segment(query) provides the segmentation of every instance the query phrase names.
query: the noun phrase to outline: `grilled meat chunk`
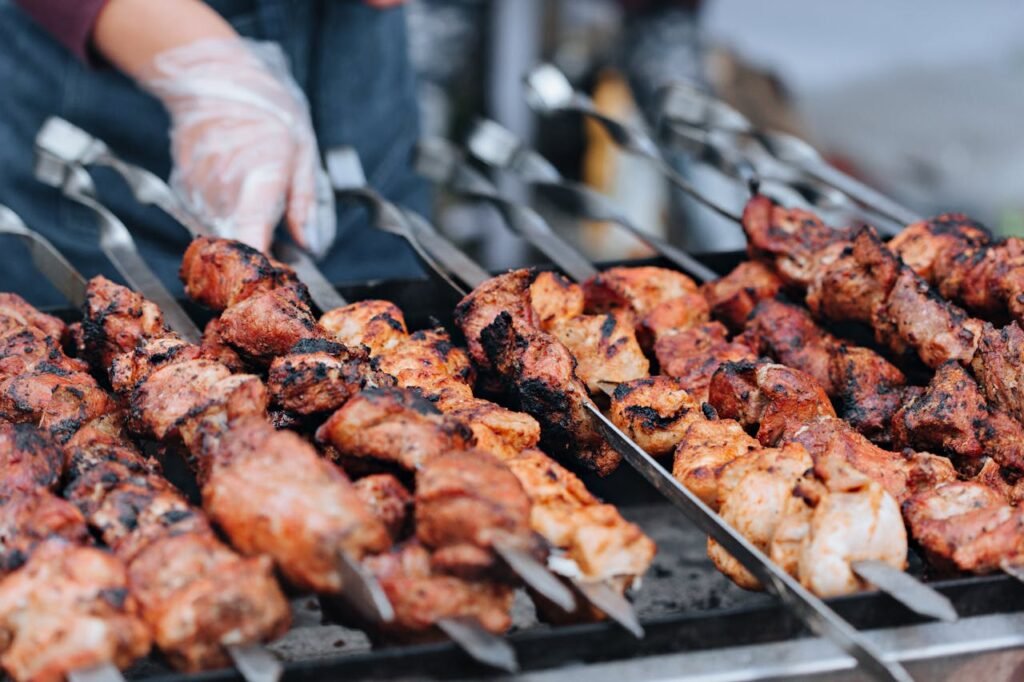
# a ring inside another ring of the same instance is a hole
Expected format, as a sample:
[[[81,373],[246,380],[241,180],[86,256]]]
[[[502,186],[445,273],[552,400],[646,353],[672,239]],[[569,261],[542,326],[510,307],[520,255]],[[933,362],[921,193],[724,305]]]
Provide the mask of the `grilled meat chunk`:
[[[633,310],[639,319],[643,317],[665,302],[691,294],[698,293],[698,287],[691,278],[677,271],[651,266],[636,266],[632,267],[615,267],[606,269],[583,284],[588,310],[598,311]]]
[[[317,431],[317,441],[336,447],[343,456],[373,459],[393,463],[406,470],[415,470],[431,458],[453,450],[466,449],[472,442],[472,435],[460,421],[445,418],[430,402],[409,391],[395,388],[365,390],[359,393],[333,414]]]
[[[761,449],[759,442],[747,434],[739,423],[729,418],[710,421],[696,421],[691,424],[675,449],[672,474],[678,480],[712,509],[718,510],[721,503],[718,481],[722,469],[731,462],[749,453]]]
[[[90,544],[91,538],[83,516],[76,507],[45,488],[37,488],[30,490],[6,491],[0,499],[0,577],[5,577],[22,567],[40,545],[54,538],[58,538],[75,545]]]
[[[0,638],[5,646],[0,660],[6,672],[17,681],[58,682],[67,678],[69,673],[108,663],[124,669],[150,651],[150,635],[139,616],[138,605],[129,590],[129,581],[123,565],[111,556],[95,548],[79,547],[55,538],[39,547],[21,570],[0,583]]]
[[[535,419],[527,414],[506,409],[486,400],[446,394],[434,402],[439,410],[452,419],[460,421],[469,428],[478,447],[494,454],[499,454],[506,451],[513,455],[525,449],[535,447],[540,439],[540,425]]]
[[[384,525],[392,542],[397,542],[404,538],[414,506],[414,497],[396,477],[390,474],[373,474],[357,480],[353,484],[357,495],[370,512]]]
[[[886,302],[901,271],[906,269],[899,260],[885,246],[872,228],[862,227],[853,231],[845,248],[832,260],[819,267],[808,287],[806,299],[809,308],[819,317],[827,319],[848,320],[870,323],[877,312]]]
[[[17,294],[0,291],[0,336],[5,335],[11,329],[32,328],[41,332],[44,336],[60,342],[64,337],[67,331],[67,325],[58,318],[41,312],[34,307]]]
[[[245,372],[248,368],[247,363],[237,351],[229,345],[223,336],[222,323],[219,317],[212,319],[207,323],[202,336],[200,349],[202,357],[219,362],[233,372],[238,373]]]
[[[695,328],[664,334],[655,342],[654,351],[662,374],[679,379],[682,385],[696,401],[703,402],[708,399],[708,390],[712,377],[721,364],[729,362],[755,362],[757,357],[746,344],[728,341],[726,328],[718,322],[711,322]]]
[[[277,358],[271,363],[267,378],[267,389],[276,405],[298,414],[314,414],[332,411],[340,407],[361,389],[394,385],[394,379],[385,373],[374,370],[365,351],[359,346],[348,347],[336,342],[317,339],[311,339],[297,343],[288,355]]]
[[[51,368],[62,371],[73,372],[88,372],[88,365],[81,360],[68,358],[64,353],[57,338],[48,336],[38,328],[26,326],[14,326],[0,334],[0,377],[9,377],[33,372],[41,368]],[[9,319],[0,316],[0,324]]]
[[[418,331],[407,337],[397,347],[375,356],[378,368],[383,372],[394,377],[400,386],[419,389],[424,396],[433,399],[450,390],[470,396],[471,392],[463,389],[471,387],[475,379],[475,374],[467,353],[453,344],[448,334],[442,329]]]
[[[778,444],[781,437],[795,426],[820,417],[836,417],[833,408],[820,386],[809,375],[782,365],[761,362],[757,363],[727,363],[720,366],[712,379],[709,394],[709,402],[720,417],[735,420],[750,431],[756,430],[758,439],[763,445],[772,446]]]
[[[437,570],[469,578],[478,578],[494,567],[495,558],[492,551],[495,544],[508,544],[528,551],[539,550],[530,527],[530,501],[516,477],[500,460],[481,450],[463,450],[443,453],[425,460],[416,473],[415,514],[417,539],[433,551],[432,564]]]
[[[987,245],[992,241],[992,235],[986,228],[972,221],[962,214],[943,214],[934,218],[917,222],[907,226],[888,242],[888,247],[919,275],[934,285],[938,284],[939,274],[935,269],[936,263],[945,253],[961,252]]]
[[[222,311],[244,301],[257,294],[264,293],[280,287],[293,287],[298,285],[294,272],[281,264],[272,261],[259,251],[239,241],[210,237],[199,237],[194,239],[184,253],[179,273],[187,294],[192,299],[216,311]]]
[[[971,362],[971,367],[991,406],[1009,414],[1019,422],[1024,423],[1024,384],[1019,377],[1020,369],[1024,364],[1024,331],[1015,321],[999,329],[987,324],[983,326],[977,350]]]
[[[685,389],[679,380],[665,376],[653,376],[619,384],[611,395],[610,416],[614,423],[650,454],[657,457],[670,453],[683,438],[691,423],[704,417],[699,405]]]
[[[536,272],[535,278],[529,286],[528,299],[534,311],[541,329],[547,330],[553,325],[568,319],[583,315],[586,304],[583,287],[570,281],[558,273],[547,271]]]
[[[94,367],[110,367],[115,357],[132,351],[140,341],[173,335],[164,324],[163,316],[157,306],[136,293],[101,276],[96,276],[89,281],[83,313],[82,330],[83,347],[80,354]]]
[[[576,373],[592,392],[599,392],[601,382],[616,384],[649,375],[649,362],[638,343],[631,315],[619,312],[600,315],[584,315],[564,320],[553,325],[549,330],[569,351],[577,361]]]
[[[940,366],[923,394],[904,405],[893,420],[894,440],[898,446],[931,450],[957,457],[964,465],[983,457],[990,457],[1002,467],[1017,472],[1024,472],[1024,428],[1008,415],[999,410],[988,406],[976,382],[962,366],[952,361]]]
[[[0,482],[0,495],[6,495],[15,492],[28,492],[38,488],[54,489],[59,482],[64,468],[64,454],[53,441],[31,425],[0,422],[0,470],[4,479]]]
[[[744,261],[726,275],[716,280],[704,283],[701,287],[701,293],[706,300],[714,317],[736,332],[743,330],[747,319],[759,302],[774,299],[782,287],[782,280],[771,268],[757,261]]]
[[[255,294],[225,310],[220,316],[220,335],[223,340],[247,358],[263,363],[268,363],[278,356],[286,354],[291,348],[304,339],[327,339],[327,333],[318,326],[304,297],[304,292],[293,285]]]
[[[174,336],[167,336],[143,341],[133,351],[115,357],[109,369],[109,377],[113,389],[120,394],[128,394],[158,369],[166,365],[197,359],[204,357],[212,362],[216,359],[207,357],[202,348]]]
[[[903,509],[904,517],[914,540],[920,545],[933,565],[949,570],[986,573],[998,570],[1003,562],[1018,564],[1024,562],[1024,535],[1020,532],[1024,523],[1024,509],[1010,506],[998,492],[980,483],[968,481],[953,482],[917,493],[904,502]]]
[[[354,348],[365,346],[373,356],[393,350],[406,340],[408,333],[405,320],[401,310],[391,302],[382,300],[368,300],[358,302],[326,312],[319,320],[320,326],[324,328],[334,340],[347,346]]]
[[[527,269],[519,269],[491,278],[479,286],[459,303],[455,310],[455,322],[464,333],[471,358],[478,368],[488,370],[492,369],[490,357],[481,340],[481,333],[503,314],[508,316],[509,324],[514,324],[517,332],[521,334],[542,329],[542,318],[531,302],[531,287],[538,277],[537,272]],[[538,302],[537,306],[543,310],[545,306]]]
[[[72,373],[45,365],[38,366],[35,372],[0,380],[0,418],[13,422],[37,424],[65,440],[79,426],[90,419],[106,413],[115,408],[115,404],[90,375],[82,373]]]
[[[724,465],[718,477],[718,496],[721,501],[719,512],[723,519],[763,552],[768,552],[771,542],[787,508],[787,503],[797,482],[811,466],[811,458],[801,446],[791,444],[779,449],[769,448],[754,450]],[[717,568],[738,585],[746,589],[761,589],[759,581],[751,574],[715,540],[708,538],[708,555]]]
[[[389,553],[368,557],[363,564],[380,582],[396,613],[395,621],[384,626],[384,633],[391,638],[407,641],[419,641],[442,637],[435,627],[441,619],[465,617],[475,620],[486,630],[496,634],[504,633],[511,625],[512,587],[493,581],[471,581],[434,571],[429,551],[415,541],[403,544]]]
[[[204,506],[211,518],[231,540],[233,546],[246,554],[270,556],[290,582],[300,588],[325,593],[338,593],[345,587],[337,567],[339,552],[344,551],[358,559],[369,553],[382,552],[390,546],[390,539],[384,526],[363,502],[340,469],[320,457],[314,448],[295,433],[276,430],[265,420],[257,416],[234,421],[225,431],[218,428],[204,430],[199,446],[202,456],[210,460],[209,470],[202,487]]]

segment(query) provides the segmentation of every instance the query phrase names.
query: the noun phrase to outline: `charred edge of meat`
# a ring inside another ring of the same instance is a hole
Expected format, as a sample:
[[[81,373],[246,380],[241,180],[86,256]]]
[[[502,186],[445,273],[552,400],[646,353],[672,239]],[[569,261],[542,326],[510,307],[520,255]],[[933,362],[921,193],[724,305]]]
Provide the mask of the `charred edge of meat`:
[[[625,407],[626,414],[640,419],[640,425],[646,429],[661,430],[668,428],[674,424],[690,412],[690,407],[683,407],[668,415],[662,415],[654,407],[635,405]]]
[[[295,343],[288,352],[288,354],[303,354],[321,352],[336,356],[341,355],[349,351],[348,347],[338,342],[322,338],[304,338]]]
[[[373,401],[380,399],[387,401],[395,401],[421,414],[439,416],[443,413],[430,401],[417,392],[397,387],[373,387],[362,390],[360,394]]]

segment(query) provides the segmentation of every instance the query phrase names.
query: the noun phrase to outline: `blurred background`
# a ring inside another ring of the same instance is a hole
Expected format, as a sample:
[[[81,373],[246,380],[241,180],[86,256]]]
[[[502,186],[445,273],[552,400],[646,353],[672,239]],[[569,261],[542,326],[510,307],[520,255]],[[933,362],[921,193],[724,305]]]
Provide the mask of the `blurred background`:
[[[657,94],[665,85],[683,81],[708,90],[740,110],[758,126],[794,133],[809,141],[834,164],[926,216],[946,211],[965,212],[1002,234],[1024,234],[1024,135],[1020,134],[1024,105],[1024,4],[1018,0],[957,1],[865,0],[849,4],[810,0],[549,0],[412,0],[409,16],[412,51],[421,78],[420,97],[425,133],[462,140],[475,117],[493,118],[529,142],[569,177],[579,179],[614,197],[641,226],[696,251],[731,250],[744,246],[740,230],[668,187],[643,160],[624,155],[598,130],[571,115],[537,118],[523,99],[521,76],[540,61],[552,61],[607,114],[653,131],[658,125]],[[509,236],[489,210],[437,197],[441,228],[495,269],[535,259],[518,240]],[[614,259],[644,255],[638,242],[608,225],[577,224],[538,204],[559,229],[595,257]],[[681,153],[671,153],[672,163],[705,192],[739,211],[746,189]],[[503,177],[505,188],[529,200],[524,188]]]

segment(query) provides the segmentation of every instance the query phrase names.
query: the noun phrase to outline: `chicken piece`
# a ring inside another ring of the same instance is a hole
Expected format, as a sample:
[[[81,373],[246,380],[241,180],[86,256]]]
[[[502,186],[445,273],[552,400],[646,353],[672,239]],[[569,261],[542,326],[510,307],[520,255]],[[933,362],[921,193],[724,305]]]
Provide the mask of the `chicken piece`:
[[[539,271],[529,287],[529,301],[535,313],[540,329],[549,330],[551,326],[568,319],[580,316],[584,313],[585,301],[583,288],[557,273],[546,271]]]
[[[991,407],[995,408],[1007,413],[1019,422],[1024,422],[1024,383],[1020,378],[1021,369],[1024,365],[1024,332],[1017,322],[1013,322],[999,329],[988,324],[984,325],[976,353],[971,362],[971,368]]]
[[[239,353],[224,339],[222,331],[222,321],[218,318],[214,318],[205,326],[200,345],[202,357],[219,362],[233,372],[238,373],[244,372],[248,369],[248,365]]]
[[[524,411],[538,420],[542,432],[541,447],[557,457],[577,460],[584,466],[602,475],[610,474],[621,463],[621,456],[610,447],[594,425],[587,405],[591,404],[587,389],[576,375],[576,361],[566,348],[552,336],[541,332],[520,329],[510,313],[502,312],[481,331],[480,349],[486,354],[489,366],[494,368],[501,379],[502,387],[512,400],[512,407]]]
[[[807,374],[779,364],[761,362],[757,363],[727,363],[720,366],[712,379],[709,392],[709,402],[721,418],[737,420],[741,425],[750,430],[756,429],[758,440],[766,446],[775,446],[793,427],[821,417],[835,417],[834,409],[820,386]]]
[[[829,598],[859,591],[869,586],[851,569],[854,562],[871,560],[882,562],[898,570],[904,570],[907,565],[908,542],[899,505],[878,483],[863,477],[856,487],[829,491],[817,498],[809,517],[800,518],[798,523],[805,523],[799,556],[798,571],[800,582],[817,596]],[[791,532],[792,526],[780,530]],[[786,537],[777,531],[778,538]]]
[[[333,340],[352,348],[364,346],[368,349],[371,355],[377,355],[394,350],[407,339],[408,332],[402,311],[393,302],[382,300],[365,300],[326,312],[320,319],[320,326],[326,330]]]
[[[704,418],[700,406],[689,394],[679,380],[664,376],[654,376],[619,384],[611,395],[610,414],[612,421],[646,451],[653,456],[659,457],[670,453],[684,437],[688,428],[693,422]]]
[[[270,365],[267,378],[267,389],[275,404],[294,413],[303,415],[330,412],[345,404],[355,393],[365,388],[387,387],[395,385],[395,380],[389,375],[374,369],[366,352],[359,346],[348,347],[336,342],[319,339],[308,339],[296,344],[289,355],[276,358]]]
[[[654,350],[662,374],[679,379],[682,385],[697,402],[705,402],[708,398],[708,390],[712,377],[721,364],[729,362],[753,362],[757,360],[755,353],[745,344],[727,341],[727,329],[718,322],[712,322],[696,328],[662,335],[655,343]]]
[[[82,373],[71,373],[41,364],[34,373],[16,376],[0,381],[0,418],[12,422],[37,424],[61,440],[66,440],[82,423],[115,409],[116,405],[106,392],[102,390],[90,375]]]
[[[417,388],[426,397],[433,399],[455,384],[462,384],[470,388],[475,380],[475,373],[466,352],[452,344],[450,336],[442,329],[416,331],[394,349],[376,356],[375,360],[379,369],[395,378],[400,386],[407,388]]]
[[[362,501],[340,469],[321,458],[311,445],[293,432],[277,431],[267,422],[256,416],[236,421],[226,431],[203,432],[199,447],[212,462],[202,488],[204,509],[231,540],[233,546],[245,554],[270,556],[289,582],[301,589],[337,594],[344,588],[337,555],[343,551],[358,560],[368,553],[382,552],[390,546],[390,538],[385,527]]]
[[[787,508],[787,503],[797,482],[811,466],[811,459],[802,446],[789,444],[780,449],[767,448],[753,450],[724,465],[719,476],[718,496],[721,501],[719,512],[723,519],[760,550],[767,552],[776,530]],[[714,539],[708,538],[708,555],[717,568],[738,585],[746,589],[762,589],[758,580],[751,574]]]
[[[541,329],[541,318],[531,301],[531,287],[539,275],[536,271],[520,268],[487,280],[460,301],[455,310],[455,321],[465,336],[471,358],[478,367],[487,370],[491,369],[490,359],[482,344],[481,333],[501,315],[507,315],[517,332],[522,334]]]
[[[606,312],[624,309],[635,311],[637,318],[642,318],[664,303],[691,294],[698,293],[698,287],[691,278],[677,271],[652,266],[611,267],[588,280],[583,285],[588,311]]]
[[[258,250],[236,240],[211,237],[198,237],[192,241],[183,256],[179,276],[190,298],[216,311],[222,311],[246,300],[257,294],[268,292],[279,287],[294,286],[298,283],[293,271],[279,263],[273,262]]]
[[[907,270],[895,255],[887,249],[874,230],[869,227],[861,227],[853,232],[848,246],[841,251],[835,259],[819,268],[808,288],[806,299],[807,305],[817,317],[836,320],[849,320],[870,323],[880,309],[885,305],[901,271]]]
[[[119,394],[129,394],[157,369],[167,365],[206,357],[201,347],[189,343],[175,336],[169,336],[144,341],[130,352],[114,357],[109,370],[109,376],[112,387]]]
[[[553,546],[562,549],[567,557],[574,560],[586,580],[626,580],[625,586],[645,573],[653,560],[656,549],[654,542],[636,525],[625,520],[613,505],[603,504],[588,491],[580,479],[539,450],[527,448],[504,463],[515,474],[531,501],[531,527]]]
[[[1019,472],[1024,471],[1024,431],[1020,424],[1001,411],[989,408],[977,384],[963,367],[952,361],[940,366],[923,395],[908,403],[898,412],[893,424],[895,442],[902,447],[931,450],[957,457],[963,462],[991,456],[1000,466]]]
[[[0,378],[8,378],[38,371],[53,370],[71,372],[88,372],[88,365],[81,360],[68,358],[61,348],[59,338],[47,336],[43,331],[31,326],[16,326],[0,335]],[[0,325],[7,318],[0,317]]]
[[[82,326],[83,347],[80,354],[94,367],[109,367],[116,356],[132,351],[141,341],[172,335],[165,325],[162,314],[157,306],[140,295],[101,276],[91,278],[87,287]]]
[[[28,492],[38,488],[54,489],[59,482],[64,468],[64,453],[53,441],[32,425],[0,422],[0,470],[4,479],[0,482],[0,495],[6,495],[18,492]]]
[[[637,338],[644,350],[653,350],[655,342],[663,336],[678,331],[691,329],[707,324],[710,320],[710,309],[704,297],[695,293],[687,293],[658,305],[640,319],[637,325]]]
[[[903,267],[884,306],[879,309],[873,322],[877,340],[899,354],[909,349],[914,350],[925,364],[934,369],[950,359],[966,364],[971,361],[982,337],[983,324],[980,320],[968,317],[964,311],[943,299],[908,268]]]
[[[365,567],[378,579],[395,611],[395,621],[382,627],[388,637],[405,641],[417,641],[442,638],[434,626],[442,619],[463,617],[475,620],[488,632],[500,634],[508,630],[512,623],[510,613],[514,591],[510,586],[491,581],[469,581],[433,570],[429,551],[413,540],[388,553],[369,557],[364,562]]]
[[[44,488],[37,488],[33,490],[6,492],[0,499],[0,577],[5,577],[22,567],[40,545],[54,538],[59,538],[76,545],[91,544],[91,538],[83,516],[75,506]]]
[[[617,384],[649,375],[650,365],[636,338],[634,325],[630,315],[619,312],[600,315],[585,315],[561,321],[552,326],[550,331],[569,351],[577,361],[576,373],[592,393],[601,390],[601,383]]]
[[[137,433],[162,440],[181,436],[181,428],[188,422],[195,423],[205,411],[215,404],[223,404],[240,383],[245,383],[255,394],[256,405],[239,406],[238,412],[264,414],[266,409],[266,395],[264,387],[257,377],[250,375],[232,375],[226,367],[210,360],[200,359],[163,366],[155,371],[132,392],[128,426]]]
[[[744,261],[726,275],[717,280],[705,283],[701,287],[701,293],[706,300],[714,317],[736,332],[743,330],[747,319],[759,302],[773,299],[782,289],[782,280],[773,270],[764,264],[756,261]]]
[[[824,417],[794,426],[794,432],[783,435],[785,440],[799,443],[805,447],[814,460],[815,472],[831,490],[853,488],[861,474],[877,482],[900,503],[916,492],[956,479],[956,473],[949,459],[925,453],[906,452],[898,453],[882,450],[857,433],[845,422],[836,418]],[[854,482],[849,482],[851,470],[858,473]]]
[[[427,459],[416,472],[415,511],[416,535],[420,542],[433,551],[432,564],[436,570],[469,578],[479,578],[495,568],[494,545],[502,544],[533,552],[540,551],[530,526],[530,501],[515,475],[496,458],[481,450],[464,450],[443,453]]]
[[[472,434],[460,421],[446,418],[428,401],[409,391],[391,388],[365,390],[356,395],[330,417],[317,431],[317,442],[334,446],[344,456],[375,459],[396,464],[404,470],[415,470],[431,458],[450,451],[464,449],[472,444]]]
[[[60,342],[67,330],[67,325],[58,318],[44,313],[38,310],[17,294],[6,292],[0,292],[0,316],[7,318],[18,327],[32,327],[42,332],[44,336]],[[0,336],[6,330],[7,325],[3,323],[0,327]]]
[[[1020,531],[1024,521],[1024,509],[1009,506],[999,493],[980,483],[965,481],[951,483],[922,491],[908,499],[903,506],[904,517],[912,537],[924,551],[931,564],[942,569],[981,573],[998,571],[1003,560],[1015,565],[1024,562],[1024,535]]]
[[[986,245],[992,241],[992,235],[986,228],[970,220],[962,214],[944,214],[934,218],[913,223],[904,228],[888,242],[888,248],[920,276],[934,285],[938,282],[934,268],[936,262],[940,255],[949,252],[957,252]]]
[[[373,474],[357,480],[353,483],[356,494],[373,515],[384,525],[392,542],[397,542],[405,537],[414,504],[414,497],[397,478],[390,474]]]
[[[712,509],[718,510],[722,499],[719,494],[718,480],[722,469],[729,463],[751,452],[762,449],[760,444],[746,433],[735,420],[722,419],[711,421],[696,421],[691,424],[675,450],[672,472],[674,477]]]
[[[787,285],[806,289],[815,279],[822,265],[834,258],[848,243],[849,233],[826,226],[815,214],[799,209],[786,209],[777,205],[770,199],[764,196],[755,196],[748,201],[742,217],[742,226],[748,238],[748,250],[753,259],[771,264]]]
[[[744,340],[757,354],[769,357],[784,365],[791,367],[809,375],[832,397],[838,392],[832,381],[832,359],[840,344],[837,339],[820,328],[805,310],[776,300],[763,300],[753,308],[745,327]]]
[[[95,548],[78,547],[59,540],[52,540],[37,549],[24,568],[0,583],[0,639],[5,644],[0,663],[11,678],[21,681],[58,682],[67,679],[69,673],[105,664],[125,669],[150,650],[150,636],[138,613],[138,605],[129,590],[129,583],[124,566],[113,557]]]
[[[319,327],[300,291],[295,287],[284,287],[254,295],[224,311],[220,318],[220,334],[222,339],[248,359],[266,364],[278,356],[286,354],[300,341],[307,339],[327,339],[327,332]]]
[[[920,393],[920,387],[906,386],[906,377],[899,369],[884,358],[870,349],[841,343],[832,355],[830,367],[831,384],[835,392],[831,397],[839,415],[859,432],[877,444],[886,446],[892,443],[892,423],[896,412],[907,402]]]
[[[469,397],[443,395],[435,403],[438,409],[453,420],[461,421],[472,431],[477,447],[499,456],[506,451],[515,454],[525,449],[535,447],[540,439],[540,425],[536,419],[525,413],[512,411],[485,400]],[[506,447],[491,447],[485,444],[485,440],[497,440]]]

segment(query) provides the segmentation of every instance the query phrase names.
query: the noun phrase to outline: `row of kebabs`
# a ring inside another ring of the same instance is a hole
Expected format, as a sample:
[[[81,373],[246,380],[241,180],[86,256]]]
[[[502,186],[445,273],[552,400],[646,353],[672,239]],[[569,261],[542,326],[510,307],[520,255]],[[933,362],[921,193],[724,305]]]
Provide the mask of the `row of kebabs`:
[[[395,622],[379,627],[388,636],[413,637],[429,633],[443,617],[471,617],[493,633],[509,628],[513,577],[496,559],[491,545],[501,540],[541,554],[547,550],[539,535],[560,551],[584,580],[612,582],[621,591],[643,574],[653,557],[654,545],[639,529],[590,494],[576,477],[534,447],[540,430],[531,418],[472,397],[469,360],[439,332],[406,333],[399,310],[384,302],[365,302],[332,312],[318,325],[294,276],[238,243],[199,239],[189,251],[184,269],[191,294],[225,312],[209,328],[202,349],[165,330],[159,309],[128,290],[99,277],[90,282],[82,324],[70,333],[79,356],[108,376],[117,397],[104,392],[81,361],[62,351],[63,325],[10,295],[4,297],[0,318],[4,321],[0,415],[8,425],[61,453],[57,459],[68,464],[25,488],[38,495],[40,486],[64,490],[68,514],[78,514],[77,535],[35,513],[22,513],[5,537],[23,539],[8,565],[19,576],[46,569],[31,589],[43,596],[61,593],[67,581],[57,557],[37,550],[45,544],[82,543],[91,526],[115,556],[102,555],[120,569],[121,609],[110,615],[137,619],[130,642],[120,643],[113,625],[104,638],[92,630],[52,626],[60,622],[92,622],[109,591],[99,578],[85,585],[91,597],[54,610],[52,601],[15,601],[0,611],[6,646],[1,662],[16,679],[54,679],[101,661],[123,666],[148,649],[150,637],[174,665],[190,671],[227,662],[226,647],[271,639],[288,626],[288,610],[271,568],[296,588],[331,595],[345,590],[336,555],[345,551],[376,575],[396,610]],[[201,486],[204,510],[193,509],[125,435],[125,425],[133,434],[186,450]],[[322,421],[316,437],[323,447],[354,465],[363,476],[354,484],[300,435],[275,426]],[[41,454],[25,449],[7,451],[11,461],[32,461]],[[227,536],[232,551],[213,535],[214,524]],[[369,473],[383,464],[400,474]],[[267,371],[267,383],[243,370]]]
[[[855,250],[860,234],[813,229],[808,217],[769,206],[768,227],[757,221],[764,202],[754,201],[746,214],[756,254],[779,253],[773,269],[752,261],[702,291],[678,272],[639,268],[609,271],[580,289],[549,273],[513,272],[490,281],[464,300],[457,313],[485,390],[503,392],[538,420],[473,397],[474,368],[441,331],[407,333],[399,311],[386,302],[364,302],[315,318],[294,275],[250,250],[222,240],[196,240],[181,268],[190,296],[223,313],[209,326],[201,349],[165,331],[158,310],[119,286],[95,279],[77,342],[81,356],[108,375],[121,400],[106,395],[76,361],[59,353],[59,324],[7,298],[2,390],[5,419],[38,424],[68,451],[98,441],[108,449],[93,457],[95,507],[76,505],[128,569],[124,613],[137,615],[169,657],[187,670],[224,662],[225,645],[269,639],[286,625],[287,615],[266,559],[246,560],[218,542],[202,512],[190,507],[118,428],[124,409],[132,432],[185,446],[198,473],[206,513],[242,554],[268,557],[292,585],[331,594],[343,589],[332,553],[349,551],[377,573],[397,609],[397,629],[420,633],[445,616],[470,614],[494,632],[508,627],[509,580],[490,548],[499,534],[532,546],[531,529],[573,560],[584,577],[626,585],[645,571],[654,545],[534,445],[608,473],[618,459],[591,427],[580,402],[613,383],[611,413],[619,425],[656,455],[675,450],[675,474],[811,587],[825,595],[860,587],[847,565],[860,557],[905,564],[906,539],[895,500],[901,501],[913,535],[931,555],[964,570],[991,570],[1017,553],[1015,498],[1017,422],[986,402],[970,375],[958,365],[941,365],[929,387],[909,387],[900,371],[872,351],[844,344],[816,327],[803,310],[772,300],[782,285],[798,287],[791,263],[805,267],[805,286]],[[223,565],[191,569],[184,580],[172,561],[138,561],[171,541],[213,546],[191,556],[221,556]],[[316,441],[361,478],[353,485],[299,436],[272,426],[318,427]],[[945,458],[881,450],[860,434],[889,446],[927,447],[954,456],[966,484]],[[198,609],[205,614],[240,613],[235,625],[218,618],[185,627],[168,614]],[[8,643],[47,642],[20,611]],[[753,586],[751,577],[714,545],[711,558],[740,583]],[[4,663],[19,679],[32,677],[12,644]],[[122,498],[130,501],[134,521],[108,521]],[[53,670],[80,668],[93,659],[58,658]],[[919,347],[921,334],[903,332],[911,320],[891,334]],[[78,468],[53,477],[71,492]],[[383,464],[415,487],[414,497],[396,476],[373,473]],[[232,565],[231,590],[212,585]],[[743,334],[730,341],[726,326],[709,321],[709,312]],[[787,237],[805,251],[797,256],[777,245]],[[802,371],[756,361],[764,353]],[[13,563],[36,561],[30,544]],[[141,636],[125,652],[117,662],[142,649]],[[162,585],[156,597],[135,585]],[[266,371],[266,384],[245,370]],[[651,356],[663,375],[650,377]]]

